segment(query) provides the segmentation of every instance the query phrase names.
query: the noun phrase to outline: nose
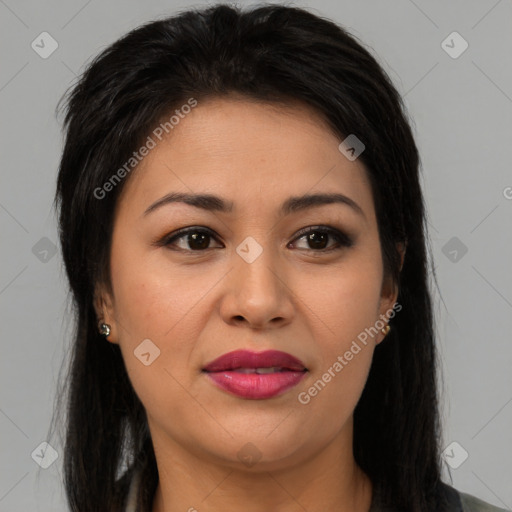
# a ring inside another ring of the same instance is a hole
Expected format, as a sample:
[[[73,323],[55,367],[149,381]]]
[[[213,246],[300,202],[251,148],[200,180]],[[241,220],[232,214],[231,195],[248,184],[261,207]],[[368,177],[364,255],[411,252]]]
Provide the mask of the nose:
[[[255,260],[250,263],[242,258],[237,252],[233,250],[233,267],[226,277],[225,285],[226,289],[221,306],[221,314],[225,322],[231,325],[246,325],[254,329],[265,329],[283,326],[291,322],[294,314],[293,298],[294,294],[289,282],[289,272],[287,272],[283,261],[279,261],[279,254],[267,248],[263,248],[262,252]]]

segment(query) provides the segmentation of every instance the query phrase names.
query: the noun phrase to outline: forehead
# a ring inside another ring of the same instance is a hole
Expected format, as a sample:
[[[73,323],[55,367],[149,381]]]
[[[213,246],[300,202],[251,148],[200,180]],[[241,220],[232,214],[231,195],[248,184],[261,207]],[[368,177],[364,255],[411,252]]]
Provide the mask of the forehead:
[[[284,106],[236,98],[216,98],[200,103],[159,139],[150,133],[156,144],[142,160],[125,185],[119,202],[140,209],[171,191],[194,193],[215,193],[234,200],[236,212],[247,200],[258,199],[261,205],[270,207],[276,202],[280,203],[290,196],[316,192],[342,192],[371,210],[371,192],[365,168],[359,160],[349,161],[338,149],[341,140],[313,108],[298,103]]]

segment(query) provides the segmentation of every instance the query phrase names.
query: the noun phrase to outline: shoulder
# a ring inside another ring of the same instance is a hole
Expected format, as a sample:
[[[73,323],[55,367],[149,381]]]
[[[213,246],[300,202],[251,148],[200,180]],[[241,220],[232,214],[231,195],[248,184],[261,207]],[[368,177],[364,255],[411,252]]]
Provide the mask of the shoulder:
[[[510,512],[510,510],[494,506],[472,495],[459,491],[445,482],[439,481],[436,487],[432,502],[436,503],[435,508],[436,512]],[[398,509],[397,507],[389,504],[385,505],[382,500],[380,487],[375,485],[370,512],[406,512],[403,508]]]
[[[458,490],[451,486],[445,483],[441,483],[441,491],[444,496],[445,502],[447,505],[447,511],[452,512],[507,512],[505,509],[494,506],[474,496]]]
[[[507,509],[502,508],[494,506],[488,503],[483,501],[476,497],[466,493],[458,491],[462,506],[463,512],[507,512]]]

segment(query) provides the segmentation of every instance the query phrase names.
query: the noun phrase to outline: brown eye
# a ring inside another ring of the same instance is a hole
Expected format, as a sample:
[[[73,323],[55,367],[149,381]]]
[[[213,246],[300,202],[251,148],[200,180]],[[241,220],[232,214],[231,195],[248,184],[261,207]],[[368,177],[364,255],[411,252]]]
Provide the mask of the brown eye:
[[[333,228],[324,227],[318,226],[319,227],[306,228],[300,231],[298,237],[294,240],[300,240],[304,239],[308,245],[305,249],[310,249],[316,251],[328,251],[338,249],[342,247],[349,247],[353,245],[353,240],[345,234]],[[329,246],[329,239],[333,239],[335,243],[334,246]]]
[[[320,226],[302,229],[294,240],[305,240],[307,247],[299,247],[299,249],[311,250],[315,252],[327,252],[345,247],[351,247],[353,243],[352,239],[345,234],[333,228]],[[209,229],[192,227],[182,229],[165,237],[156,244],[174,250],[179,250],[191,252],[200,252],[215,248],[210,246],[212,239],[218,241],[213,232]],[[292,241],[289,245],[293,245]],[[330,244],[330,241],[335,242]]]
[[[181,250],[197,252],[206,250],[210,248],[211,239],[216,239],[213,233],[209,230],[202,228],[188,228],[177,231],[179,232],[167,236],[158,244],[172,249],[177,248],[177,250]],[[177,245],[177,242],[181,242],[181,247]]]

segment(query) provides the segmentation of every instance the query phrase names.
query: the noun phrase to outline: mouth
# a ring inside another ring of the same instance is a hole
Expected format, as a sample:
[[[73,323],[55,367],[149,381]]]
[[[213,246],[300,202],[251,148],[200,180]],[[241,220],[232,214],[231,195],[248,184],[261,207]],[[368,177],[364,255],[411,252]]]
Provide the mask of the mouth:
[[[237,373],[252,374],[254,373],[259,374],[267,374],[286,371],[293,371],[286,368],[276,367],[262,367],[260,368],[238,368],[231,370],[224,370],[227,371],[232,371]]]
[[[258,353],[245,350],[237,350],[223,355],[206,365],[202,370],[216,387],[232,395],[247,399],[267,399],[282,394],[299,383],[305,376],[308,370],[300,360],[290,354],[279,351],[266,351]]]

